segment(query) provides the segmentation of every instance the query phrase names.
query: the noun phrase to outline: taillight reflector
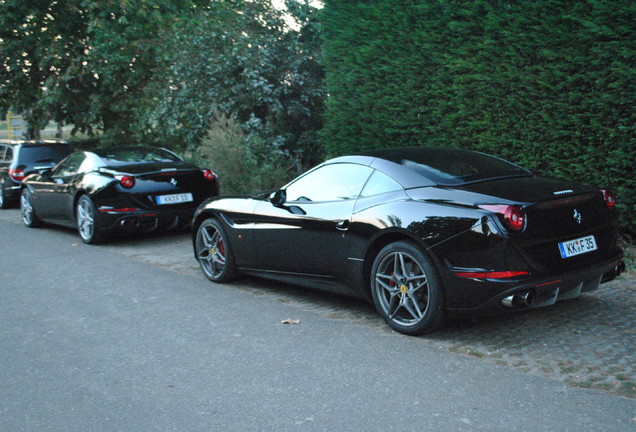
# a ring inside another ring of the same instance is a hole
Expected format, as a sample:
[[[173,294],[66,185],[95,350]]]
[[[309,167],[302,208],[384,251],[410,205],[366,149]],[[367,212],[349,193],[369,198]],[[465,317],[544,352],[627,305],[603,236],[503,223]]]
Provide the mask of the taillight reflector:
[[[482,272],[456,272],[457,276],[465,278],[484,279],[500,279],[511,278],[526,275],[530,273],[526,271],[486,271]]]
[[[116,214],[114,213],[126,213],[135,212],[139,210],[138,208],[118,208],[104,207],[100,207],[99,210],[100,212]]]
[[[608,190],[601,190],[602,193],[604,198],[605,204],[606,204],[608,208],[614,208],[616,204],[616,201],[614,195]]]
[[[117,179],[123,187],[129,189],[135,186],[135,178],[131,176],[125,175],[121,175],[123,176],[116,176]]]
[[[480,208],[496,213],[500,214],[503,218],[506,227],[515,232],[522,231],[526,225],[526,219],[525,212],[519,206],[513,205],[479,205]]]
[[[12,179],[16,181],[20,182],[26,177],[25,173],[23,169],[9,169],[9,174]]]

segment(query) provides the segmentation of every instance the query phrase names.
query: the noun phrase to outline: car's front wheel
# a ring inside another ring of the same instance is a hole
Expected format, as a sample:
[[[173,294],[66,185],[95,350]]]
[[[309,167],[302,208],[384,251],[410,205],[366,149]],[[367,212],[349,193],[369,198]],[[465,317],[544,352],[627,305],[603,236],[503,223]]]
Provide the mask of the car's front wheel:
[[[42,223],[37,216],[33,206],[33,198],[30,189],[24,188],[21,193],[20,200],[20,210],[21,218],[23,222],[27,227],[34,228],[42,225]]]
[[[96,209],[90,197],[86,195],[82,195],[78,201],[76,207],[76,220],[78,232],[82,240],[83,241],[88,244],[96,244],[102,242],[104,239],[104,235],[100,232],[96,217]]]
[[[228,242],[226,233],[219,221],[213,218],[209,218],[202,222],[197,231],[194,245],[196,258],[200,265],[203,272],[208,279],[214,282],[227,282],[237,278],[237,272],[231,248]]]
[[[388,245],[381,250],[374,261],[371,277],[371,290],[375,306],[382,317],[394,330],[407,335],[417,335],[432,331],[442,326],[446,315],[442,285],[434,265],[428,256],[418,247],[410,242],[398,241]]]

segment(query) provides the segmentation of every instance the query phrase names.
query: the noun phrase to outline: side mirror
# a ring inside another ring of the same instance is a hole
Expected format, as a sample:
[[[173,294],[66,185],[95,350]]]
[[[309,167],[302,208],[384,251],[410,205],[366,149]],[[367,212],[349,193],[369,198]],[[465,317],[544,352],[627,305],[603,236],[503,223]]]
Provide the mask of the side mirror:
[[[271,203],[275,206],[282,206],[286,201],[286,192],[284,189],[280,189],[271,194],[269,199]]]

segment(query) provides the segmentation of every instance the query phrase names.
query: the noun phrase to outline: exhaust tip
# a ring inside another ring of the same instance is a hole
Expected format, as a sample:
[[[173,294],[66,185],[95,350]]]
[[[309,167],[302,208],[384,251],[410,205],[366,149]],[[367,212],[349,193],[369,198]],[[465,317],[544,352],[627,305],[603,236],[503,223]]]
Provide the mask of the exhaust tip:
[[[502,299],[502,303],[505,307],[518,309],[531,307],[535,303],[536,296],[534,292],[530,290],[526,291],[521,291],[513,294]]]

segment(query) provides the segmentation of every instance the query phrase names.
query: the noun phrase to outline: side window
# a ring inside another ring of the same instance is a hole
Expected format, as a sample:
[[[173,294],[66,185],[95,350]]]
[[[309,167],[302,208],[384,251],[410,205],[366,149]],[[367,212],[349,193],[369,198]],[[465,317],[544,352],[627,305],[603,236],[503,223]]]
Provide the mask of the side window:
[[[359,195],[362,188],[373,170],[366,166],[344,163],[342,164],[333,164],[324,166],[303,176],[293,183],[287,189],[287,201],[307,201],[318,202],[356,199]]]
[[[402,186],[398,182],[394,180],[390,177],[376,170],[373,173],[364,187],[361,193],[361,197],[368,197],[386,193],[401,190]]]
[[[8,147],[1,145],[0,146],[0,162],[4,162],[6,161],[5,157],[6,149]]]
[[[52,173],[52,177],[65,177],[74,175],[78,173],[80,167],[86,158],[86,155],[83,153],[76,153],[70,156],[56,167]]]

